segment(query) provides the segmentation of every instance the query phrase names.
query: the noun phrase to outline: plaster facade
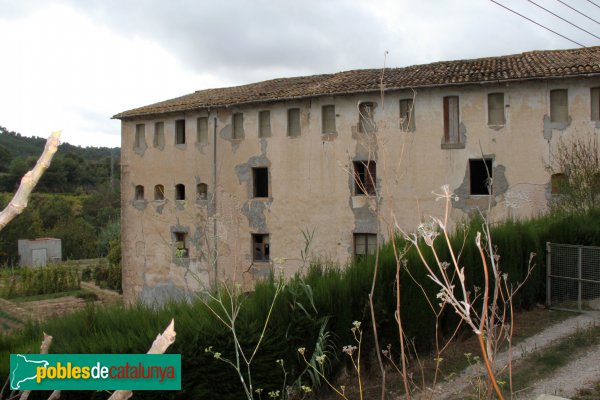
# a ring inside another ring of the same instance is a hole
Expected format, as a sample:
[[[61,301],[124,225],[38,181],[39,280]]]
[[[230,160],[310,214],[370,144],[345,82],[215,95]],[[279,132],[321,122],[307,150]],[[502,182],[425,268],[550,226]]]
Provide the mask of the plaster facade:
[[[248,286],[279,266],[288,277],[304,268],[305,234],[312,233],[310,255],[343,264],[353,256],[364,233],[386,240],[396,224],[410,232],[428,215],[440,215],[443,210],[435,195],[445,183],[459,196],[450,213],[454,223],[491,205],[489,219],[524,218],[545,210],[550,200],[550,177],[546,167],[557,142],[576,135],[599,135],[598,122],[591,119],[591,88],[600,87],[600,73],[582,76],[403,88],[267,101],[255,100],[242,104],[115,117],[122,119],[122,229],[123,283],[125,300],[140,298],[147,303],[161,302],[168,298],[183,298],[228,279]],[[473,193],[472,169],[482,158],[491,162],[492,195]],[[444,97],[457,96],[460,140],[449,144],[445,126]],[[551,122],[550,92],[556,89],[568,90],[568,121],[561,123]],[[357,188],[355,170],[373,161],[376,196],[363,193]],[[489,94],[504,93],[504,123],[489,125]],[[400,114],[400,102],[405,98],[414,100],[414,129],[407,129]],[[371,103],[375,130],[361,128],[360,104]],[[335,106],[335,129],[323,132],[323,106]],[[270,136],[259,138],[259,112],[270,111]],[[290,136],[289,109],[300,109],[300,135]],[[178,120],[185,120],[185,144],[177,133]],[[243,114],[243,126],[233,126],[233,114]],[[164,143],[154,140],[155,128],[164,130]],[[164,186],[163,197],[154,195],[156,184]],[[185,186],[185,197],[181,199],[176,185]],[[143,123],[144,141],[137,133]]]

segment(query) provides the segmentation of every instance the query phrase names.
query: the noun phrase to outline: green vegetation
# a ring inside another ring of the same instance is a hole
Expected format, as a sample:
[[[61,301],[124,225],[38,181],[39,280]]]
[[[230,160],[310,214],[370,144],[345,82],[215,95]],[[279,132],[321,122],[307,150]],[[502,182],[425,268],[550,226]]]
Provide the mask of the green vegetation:
[[[18,239],[34,239],[40,237],[55,237],[61,239],[63,250],[63,259],[73,259],[92,258],[108,255],[120,240],[119,218],[120,214],[119,171],[119,149],[99,148],[83,148],[65,144],[60,145],[51,165],[38,184],[30,199],[28,207],[3,230],[0,239],[0,264],[14,265],[18,262],[17,243]],[[25,137],[0,127],[0,207],[4,208],[10,200],[21,178],[34,164],[41,153],[46,139]],[[120,262],[120,250],[113,259],[115,263]]]
[[[94,267],[87,267],[82,270],[81,277],[83,281],[93,281],[100,288],[113,290],[122,293],[122,270],[120,264],[110,263],[108,264],[99,263]]]
[[[78,268],[74,265],[65,264],[61,265],[51,265],[41,268],[24,268],[6,269],[0,272],[0,296],[7,299],[28,296],[42,295],[76,290],[80,288],[80,281]]]
[[[204,398],[237,399],[245,397],[236,372],[214,357],[216,351],[222,358],[235,359],[234,344],[230,334],[208,309],[205,300],[217,311],[215,300],[197,298],[189,302],[172,303],[159,307],[136,305],[130,308],[113,307],[98,309],[91,306],[74,314],[40,324],[30,323],[22,331],[10,336],[0,336],[0,377],[7,374],[8,352],[34,351],[39,345],[42,329],[55,337],[51,352],[62,353],[127,353],[146,352],[157,333],[161,332],[173,316],[176,320],[177,340],[168,352],[182,353],[182,392],[173,394],[135,393],[138,398]],[[316,385],[317,379],[309,374],[297,351],[301,346],[306,349],[306,359],[310,360],[315,348],[326,349],[329,376],[335,375],[349,360],[342,353],[342,346],[355,343],[350,328],[355,320],[362,322],[362,356],[366,370],[373,367],[374,349],[368,302],[374,263],[373,258],[363,258],[343,269],[331,265],[314,263],[303,276],[294,278],[286,284],[275,303],[266,333],[252,366],[253,387],[263,388],[265,393],[271,390],[280,390],[283,377],[277,360],[282,360],[288,374],[288,384],[300,378],[303,384]],[[600,233],[594,228],[600,225],[600,211],[592,210],[585,214],[547,216],[527,221],[499,224],[491,232],[500,255],[500,265],[513,284],[524,279],[531,253],[535,252],[536,271],[515,300],[519,308],[528,308],[543,300],[545,287],[543,254],[546,241],[587,244],[600,244]],[[422,351],[430,350],[435,334],[435,321],[420,288],[414,281],[421,283],[428,297],[435,301],[436,291],[412,248],[406,255],[406,270],[401,275],[402,289],[401,296],[403,321],[406,335]],[[396,301],[394,287],[396,264],[391,243],[380,248],[380,270],[375,291],[375,309],[381,345],[391,344],[392,357],[398,357],[398,330],[394,317]],[[277,286],[275,280],[268,280],[257,285],[255,292],[235,294],[242,307],[236,321],[238,339],[244,349],[252,349],[258,341]],[[465,241],[460,263],[465,266],[468,286],[481,285],[481,260],[475,252],[474,236],[482,221],[475,221],[458,229],[452,241],[458,245]],[[450,311],[441,317],[442,330],[447,331],[456,325],[457,319]],[[65,399],[94,398],[90,393],[80,394],[64,393]],[[401,249],[408,245],[398,237],[395,245]],[[227,298],[227,292],[222,292],[222,298]]]

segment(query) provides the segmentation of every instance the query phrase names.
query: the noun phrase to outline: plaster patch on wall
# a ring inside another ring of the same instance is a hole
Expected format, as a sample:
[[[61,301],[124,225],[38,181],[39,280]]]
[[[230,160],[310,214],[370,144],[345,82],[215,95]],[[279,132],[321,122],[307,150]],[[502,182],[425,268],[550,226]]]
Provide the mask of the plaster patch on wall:
[[[160,306],[170,301],[174,301],[186,299],[186,295],[184,290],[175,286],[171,280],[154,286],[147,286],[145,283],[139,298],[144,304],[156,307]]]
[[[253,279],[264,279],[268,278],[271,274],[273,270],[270,264],[268,263],[253,263],[250,271],[251,275],[252,273]]]
[[[600,120],[596,121],[595,122],[595,127],[596,129],[600,129]]]
[[[234,139],[233,136],[233,125],[232,123],[228,123],[223,126],[219,133],[219,137],[224,140],[230,142],[232,146],[232,152],[235,153],[239,147],[240,144],[243,139],[244,138],[238,138]]]
[[[270,202],[260,201],[254,201],[250,200],[243,205],[241,210],[242,214],[246,216],[248,220],[250,229],[256,233],[268,233],[268,228],[266,222],[265,211],[268,204],[270,207]]]
[[[252,184],[252,168],[263,167],[271,167],[271,163],[264,153],[259,156],[254,156],[249,159],[247,163],[241,164],[235,166],[235,172],[238,178],[240,184],[246,183],[247,189],[247,194],[248,198],[252,198],[254,196]],[[269,184],[271,181],[271,172],[269,168]],[[261,152],[263,147],[261,143]],[[266,151],[266,144],[264,147]]]
[[[138,156],[143,157],[145,152],[145,151],[148,147],[145,140],[138,146],[134,146],[133,150],[135,154],[140,155]]]
[[[140,211],[141,211],[145,210],[148,204],[147,200],[133,200],[131,203],[133,207]]]
[[[453,207],[461,210],[470,216],[475,212],[487,210],[488,207],[495,207],[502,196],[507,192],[509,185],[505,175],[506,166],[500,165],[493,165],[492,169],[493,185],[493,196],[491,197],[484,195],[471,196],[470,191],[470,178],[469,163],[467,162],[464,178],[462,184],[453,191],[458,197],[458,201],[451,201]],[[490,155],[484,155],[483,158],[490,159],[494,159],[494,154]]]
[[[572,119],[570,115],[567,122],[551,122],[550,116],[544,114],[543,121],[543,135],[546,140],[550,141],[552,138],[553,130],[563,130],[567,128],[571,123]]]
[[[165,201],[164,200],[162,201],[155,201],[155,209],[158,214],[162,214],[165,205]]]

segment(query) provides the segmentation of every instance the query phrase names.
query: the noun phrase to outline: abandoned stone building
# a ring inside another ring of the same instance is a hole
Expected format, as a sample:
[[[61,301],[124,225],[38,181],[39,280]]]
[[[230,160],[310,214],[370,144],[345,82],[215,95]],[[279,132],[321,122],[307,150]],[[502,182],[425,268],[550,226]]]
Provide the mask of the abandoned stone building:
[[[425,215],[442,215],[444,206],[434,200],[442,185],[448,184],[460,199],[452,204],[451,218],[456,221],[491,203],[491,220],[529,216],[545,209],[552,197],[552,178],[546,167],[558,141],[576,135],[597,135],[600,130],[600,47],[569,50],[537,51],[514,55],[376,70],[357,70],[324,75],[277,79],[235,87],[205,90],[117,114],[122,123],[122,226],[123,284],[126,300],[138,298],[150,303],[212,287],[218,281],[230,278],[247,286],[279,265],[288,276],[302,268],[308,255],[343,263],[355,255],[373,252],[377,238],[385,240],[395,224],[412,231]]]

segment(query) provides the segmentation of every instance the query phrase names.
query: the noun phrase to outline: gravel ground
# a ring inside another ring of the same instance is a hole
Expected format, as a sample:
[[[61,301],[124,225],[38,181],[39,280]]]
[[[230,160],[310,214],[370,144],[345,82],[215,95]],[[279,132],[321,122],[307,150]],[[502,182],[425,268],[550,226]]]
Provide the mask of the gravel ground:
[[[569,397],[575,394],[577,390],[600,378],[600,346],[589,350],[585,357],[575,360],[568,365],[563,367],[552,376],[532,384],[532,390],[517,397],[520,399],[535,399],[542,393]],[[520,343],[513,348],[513,362],[517,362],[521,357],[526,356],[532,352],[548,346],[561,339],[570,336],[578,330],[600,322],[600,312],[590,312],[570,318],[552,326]],[[485,373],[484,367],[478,364],[470,366],[462,372],[454,379],[437,385],[432,398],[441,400],[462,399],[470,387],[473,380]],[[509,355],[505,352],[498,356],[497,365],[505,365]],[[420,398],[430,398],[430,392]]]

